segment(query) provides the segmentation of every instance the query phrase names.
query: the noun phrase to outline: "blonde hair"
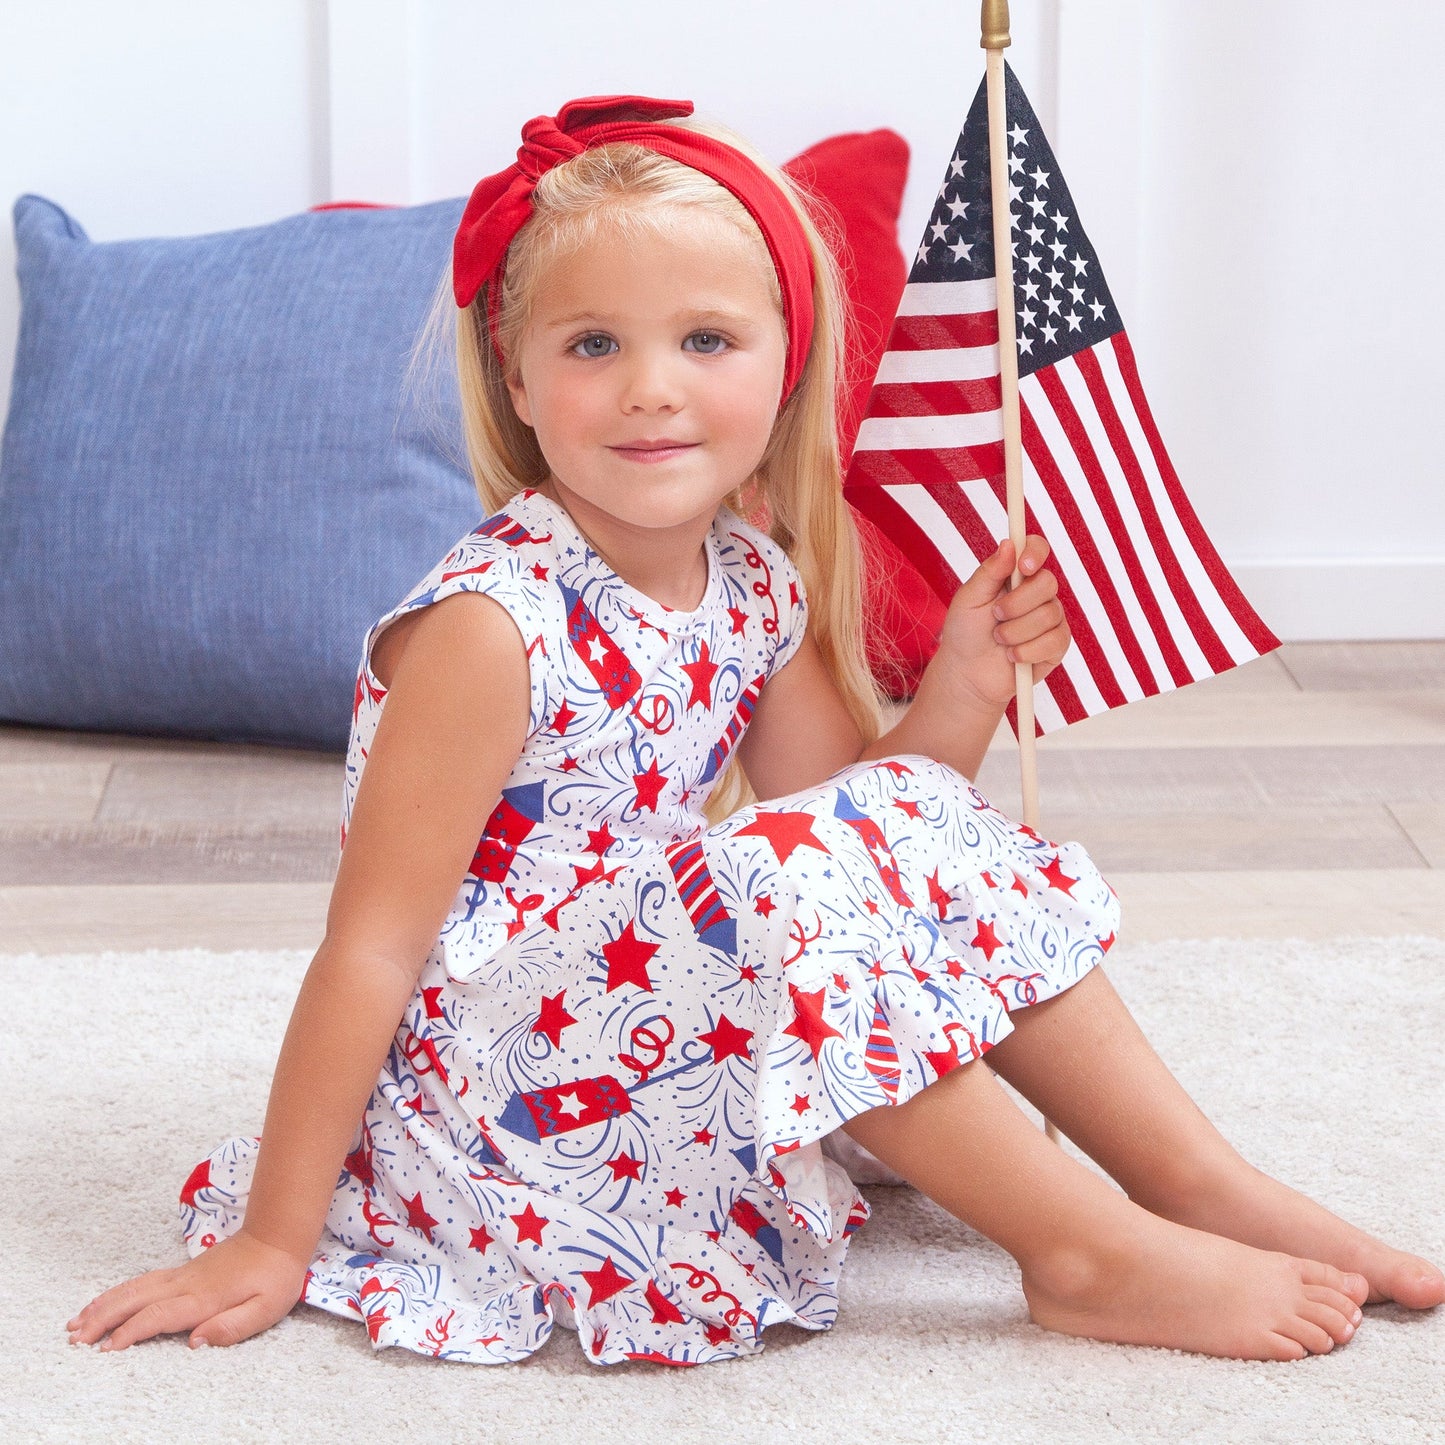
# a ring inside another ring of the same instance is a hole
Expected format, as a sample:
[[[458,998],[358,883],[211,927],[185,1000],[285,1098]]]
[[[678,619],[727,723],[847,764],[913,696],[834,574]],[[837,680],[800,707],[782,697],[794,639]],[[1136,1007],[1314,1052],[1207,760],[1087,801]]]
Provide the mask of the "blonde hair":
[[[800,378],[777,418],[756,472],[724,500],[726,506],[767,533],[787,552],[800,572],[809,603],[808,630],[865,743],[875,740],[881,728],[880,694],[866,662],[863,626],[863,554],[850,509],[843,499],[836,422],[838,388],[846,382],[848,313],[837,265],[817,223],[836,229],[818,200],[804,197],[787,176],[738,136],[722,127],[690,118],[671,122],[717,138],[743,152],[779,187],[798,215],[813,262],[814,325],[809,354]],[[636,144],[610,144],[585,151],[541,175],[532,198],[533,212],[509,247],[497,311],[497,343],[512,368],[540,281],[550,264],[601,234],[678,233],[687,226],[686,212],[696,207],[734,226],[756,244],[766,268],[778,313],[782,314],[781,288],[760,230],[740,201],[711,177]],[[518,492],[545,481],[549,471],[533,432],[516,415],[507,386],[507,375],[488,334],[486,286],[467,308],[456,308],[448,266],[413,356],[413,372],[453,339],[467,459],[483,507],[490,515]],[[754,798],[735,757],[712,791],[705,813],[713,823]]]

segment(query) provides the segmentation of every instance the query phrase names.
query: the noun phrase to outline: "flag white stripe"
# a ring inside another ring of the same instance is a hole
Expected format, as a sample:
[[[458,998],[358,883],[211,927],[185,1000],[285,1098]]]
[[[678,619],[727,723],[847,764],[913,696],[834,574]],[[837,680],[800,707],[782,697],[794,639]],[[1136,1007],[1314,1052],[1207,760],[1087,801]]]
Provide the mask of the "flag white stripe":
[[[1120,415],[1120,419],[1158,509],[1166,531],[1188,581],[1231,659],[1239,664],[1260,655],[1242,631],[1209,576],[1172,504],[1118,365],[1113,347],[1105,344],[1093,350]]]
[[[912,417],[870,417],[860,427],[855,450],[925,450],[959,448],[999,442],[1003,436],[1001,411],[995,410],[983,413]]]
[[[950,518],[921,484],[899,484],[888,486],[888,494],[914,520],[961,582],[970,577],[978,565],[978,561]],[[1002,538],[1008,535],[1007,511],[998,503],[988,485],[979,484],[963,489],[991,535]],[[1091,713],[1106,710],[1106,706],[1085,663],[1074,647],[1065,658],[1064,668],[1085,706]],[[1067,724],[1057,704],[1045,689],[1035,689],[1035,717],[1047,732]]]
[[[989,278],[958,282],[931,282],[911,283],[905,286],[897,316],[925,316],[971,314],[996,311],[997,301],[995,279]]]
[[[1166,691],[1172,684],[1170,674],[1151,628],[1147,627],[1134,583],[1108,525],[1048,397],[1034,375],[1020,378],[1020,396],[1038,426],[1045,449],[1053,457],[1079,511],[1085,530],[1097,549],[1105,572],[1114,584],[1157,687]],[[1143,684],[1128,664],[1114,663],[1117,679],[1127,699],[1144,695]],[[1098,617],[1090,610],[1090,621],[1113,636],[1113,627],[1101,607]],[[1056,545],[1052,533],[1047,540]]]
[[[882,357],[874,385],[987,379],[999,376],[1000,368],[998,346],[994,345],[985,346],[913,351],[889,351]]]
[[[1093,397],[1074,357],[1062,360],[1055,369],[1078,414],[1138,556],[1146,581],[1157,603],[1164,634],[1174,642],[1191,677],[1214,675],[1172,590],[1127,477],[1111,443]],[[1137,630],[1153,633],[1149,618],[1141,614]]]
[[[1051,547],[1051,560],[1070,584],[1080,609],[1094,632],[1104,659],[1126,701],[1144,697],[1145,689],[1128,660],[1114,626],[1099,595],[1093,575],[1077,551],[1073,537],[1064,524],[1027,451],[1022,452],[1022,466],[1025,497]],[[1085,659],[1076,647],[1069,656],[1068,674],[1090,716],[1109,707]],[[1007,535],[1006,511],[1004,529],[1000,536]]]

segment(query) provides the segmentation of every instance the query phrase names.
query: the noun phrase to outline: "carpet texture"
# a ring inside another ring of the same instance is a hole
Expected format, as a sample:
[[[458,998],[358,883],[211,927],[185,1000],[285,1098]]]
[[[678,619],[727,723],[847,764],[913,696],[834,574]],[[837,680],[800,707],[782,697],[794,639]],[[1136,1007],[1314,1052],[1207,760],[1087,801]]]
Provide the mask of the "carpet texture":
[[[445,1363],[394,1350],[374,1353],[362,1327],[302,1305],[271,1331],[236,1348],[192,1352],[174,1335],[112,1355],[68,1346],[63,1322],[99,1290],[141,1271],[182,1262],[175,1196],[192,1165],[228,1134],[259,1131],[276,1053],[308,953],[152,952],[0,957],[0,1035],[10,1070],[11,1125],[3,1156],[5,1269],[0,1287],[0,1440],[330,1441],[360,1430],[371,1438],[605,1444],[672,1439],[812,1442],[969,1440],[1406,1441],[1445,1439],[1445,1313],[1370,1306],[1353,1342],[1329,1355],[1286,1364],[1231,1361],[1054,1336],[1030,1324],[1012,1259],[909,1188],[866,1187],[876,1213],[853,1239],[836,1328],[821,1335],[776,1325],[759,1357],[682,1370],[643,1364],[600,1369],[583,1361],[574,1334],[561,1328],[531,1361],[496,1368]],[[1273,943],[1220,940],[1119,945],[1108,973],[1173,1071],[1245,1157],[1379,1235],[1437,1260],[1445,1259],[1442,1050],[1445,1027],[1445,940],[1400,937]]]

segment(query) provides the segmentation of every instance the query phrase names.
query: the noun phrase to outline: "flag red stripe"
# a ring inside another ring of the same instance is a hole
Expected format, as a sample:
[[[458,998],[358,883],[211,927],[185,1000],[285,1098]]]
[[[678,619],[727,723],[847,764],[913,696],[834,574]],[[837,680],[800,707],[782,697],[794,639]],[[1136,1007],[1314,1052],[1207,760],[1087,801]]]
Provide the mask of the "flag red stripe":
[[[998,412],[1002,406],[1001,383],[997,376],[975,380],[892,383],[877,384],[870,395],[868,417],[904,417],[932,415],[954,416]]]
[[[1151,492],[1117,412],[1113,398],[1093,351],[1088,349],[1074,358],[1087,386],[1114,453],[1123,471],[1159,563],[1175,600],[1211,670],[1216,674],[1230,668],[1233,663],[1186,576],[1170,541]]]
[[[1021,397],[1020,402],[1021,441],[1100,600],[1111,628],[1139,685],[1146,695],[1159,690],[1110,574],[1082,518],[1070,488],[1046,446],[1031,412]],[[1113,668],[1092,630],[1085,606],[1076,602],[1069,614],[1070,625],[1081,654],[1100,693],[1110,708],[1124,704],[1127,700]]]
[[[901,449],[886,451],[856,450],[850,463],[849,480],[885,486],[916,482],[928,485],[940,485],[1000,476],[1004,469],[1003,445],[999,442],[974,447],[947,449]]]
[[[1108,707],[1122,706],[1127,700],[1099,640],[1094,624],[1063,567],[1055,566],[1053,570],[1058,586],[1058,597],[1066,612],[1074,644],[1079,655]],[[1028,534],[1045,535],[1044,527],[1025,495],[1025,529]],[[999,506],[1007,511],[1007,482],[1000,476],[990,482]],[[1025,414],[1024,403],[1020,399],[1021,425]],[[994,544],[980,556],[989,555]],[[1071,540],[1077,544],[1077,538],[1071,532]],[[1061,509],[1061,521],[1065,515]]]
[[[1065,388],[1054,367],[1048,367],[1034,374],[1045,394],[1100,508],[1120,555],[1141,609],[1159,646],[1174,685],[1181,686],[1193,679],[1169,632],[1162,613],[1084,427]]]
[[[945,605],[950,601],[959,584],[957,574],[925,532],[883,486],[869,484],[847,489],[845,495],[848,502],[877,525],[896,545]]]
[[[1179,481],[1155,424],[1139,380],[1132,348],[1123,331],[1109,338],[1127,390],[1174,509],[1218,594],[1251,646],[1261,655],[1281,646],[1279,640],[1263,622],[1243,595],[1204,531]]]
[[[997,317],[994,311],[974,313],[935,315],[901,315],[896,317],[887,345],[887,351],[948,350],[996,345],[998,340]]]

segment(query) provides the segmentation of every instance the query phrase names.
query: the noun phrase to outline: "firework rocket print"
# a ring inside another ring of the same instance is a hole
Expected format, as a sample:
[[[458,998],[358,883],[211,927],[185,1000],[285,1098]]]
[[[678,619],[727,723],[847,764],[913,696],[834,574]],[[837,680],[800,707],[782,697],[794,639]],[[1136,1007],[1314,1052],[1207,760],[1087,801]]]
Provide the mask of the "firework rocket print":
[[[342,840],[386,693],[369,666],[375,637],[396,616],[462,590],[485,592],[510,610],[529,649],[531,733],[419,978],[340,1173],[302,1300],[364,1323],[374,1347],[398,1346],[452,1361],[499,1364],[535,1352],[558,1323],[575,1330],[587,1360],[602,1365],[637,1359],[689,1365],[757,1352],[768,1324],[831,1327],[846,1248],[869,1206],[820,1142],[862,1111],[903,1102],[946,1072],[983,1056],[1012,1030],[1010,1013],[1060,993],[1095,965],[1113,941],[1119,911],[1112,891],[1076,843],[1055,844],[1008,820],[955,770],[913,754],[849,766],[816,787],[749,807],[710,827],[701,811],[770,678],[802,641],[807,600],[793,563],[766,535],[723,508],[708,540],[709,584],[694,613],[671,612],[612,574],[555,501],[528,490],[463,540],[364,639],[343,801]],[[258,1140],[230,1138],[198,1164],[181,1190],[182,1229],[194,1255],[241,1226]]]

